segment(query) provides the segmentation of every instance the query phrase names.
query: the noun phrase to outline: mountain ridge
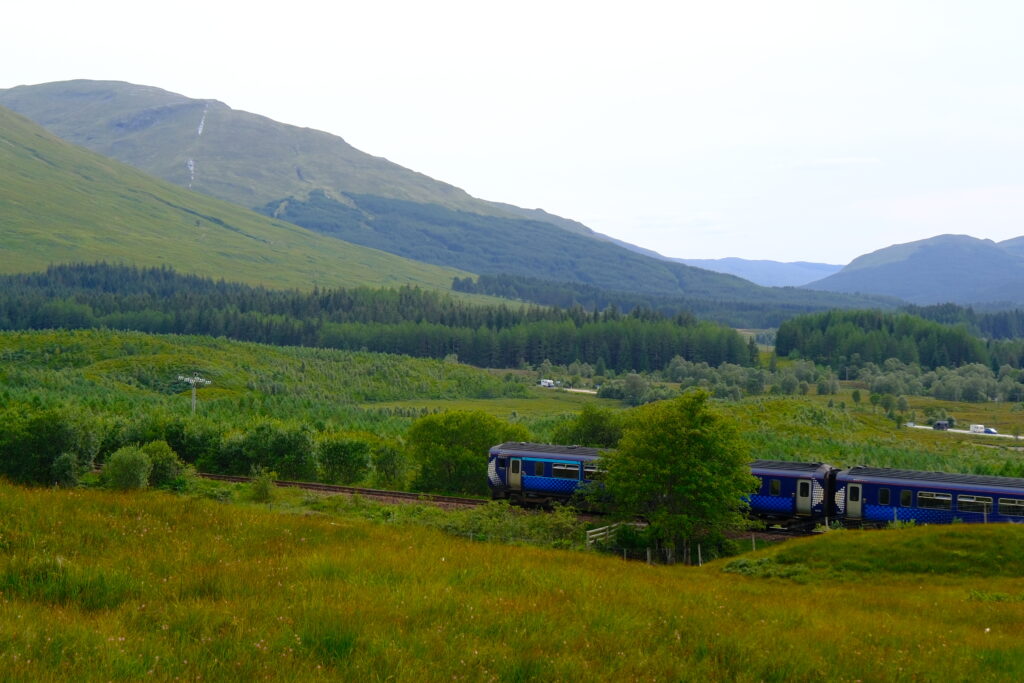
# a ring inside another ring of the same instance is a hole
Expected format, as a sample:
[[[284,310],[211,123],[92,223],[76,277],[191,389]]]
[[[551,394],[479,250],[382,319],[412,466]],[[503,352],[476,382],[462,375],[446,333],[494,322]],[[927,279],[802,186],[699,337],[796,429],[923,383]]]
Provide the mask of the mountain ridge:
[[[890,246],[858,257],[839,272],[803,286],[808,289],[848,293],[865,293],[894,296],[919,305],[947,303],[1024,305],[1024,237],[1013,238],[999,243],[966,235],[945,234],[921,240]]]
[[[168,181],[303,225],[299,207],[317,215],[304,226],[356,243],[438,265],[483,272],[491,268],[518,268],[521,275],[544,275],[608,286],[626,279],[644,291],[675,293],[685,290],[727,297],[768,296],[759,287],[739,278],[631,253],[581,224],[537,210],[521,209],[474,198],[460,189],[360,151],[332,134],[278,123],[259,115],[233,110],[216,100],[196,100],[157,88],[112,81],[77,80],[0,90],[0,104],[12,107],[66,139],[138,167]],[[469,213],[485,217],[452,231]],[[364,208],[370,204],[386,213],[386,221]],[[474,245],[480,247],[471,265],[464,260]],[[405,211],[404,225],[396,225],[398,210]],[[378,228],[390,219],[387,235]],[[425,240],[423,251],[409,250]],[[545,233],[538,225],[554,226]]]
[[[535,209],[526,209],[473,198],[462,190],[357,150],[336,135],[280,123],[259,115],[236,111],[216,100],[197,100],[156,88],[119,82],[78,80],[0,90],[0,104],[10,105],[68,140],[129,163],[164,180],[247,207],[342,240],[432,264],[480,274],[501,273],[678,297],[703,297],[714,301],[815,309],[856,306],[858,298],[791,288],[764,288],[734,275],[696,268],[596,233],[582,224]],[[884,305],[871,298],[860,298],[860,305]]]

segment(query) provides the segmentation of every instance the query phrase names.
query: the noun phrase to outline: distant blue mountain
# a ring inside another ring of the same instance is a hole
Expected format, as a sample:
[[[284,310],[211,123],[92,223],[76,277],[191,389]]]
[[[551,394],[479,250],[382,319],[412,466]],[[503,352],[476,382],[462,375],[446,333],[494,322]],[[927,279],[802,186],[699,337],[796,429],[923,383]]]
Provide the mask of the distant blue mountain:
[[[748,260],[735,257],[729,257],[718,259],[691,259],[667,257],[657,252],[598,233],[590,232],[593,237],[612,242],[629,250],[655,258],[691,266],[714,272],[736,276],[762,286],[777,287],[800,286],[828,276],[841,270],[843,266],[830,264],[807,262],[782,262],[766,260]]]
[[[767,260],[748,260],[732,257],[717,259],[673,259],[688,265],[722,273],[734,275],[763,286],[800,286],[826,277],[840,271],[844,266],[829,264],[799,261],[795,262],[782,262]]]
[[[1024,236],[998,243],[965,235],[941,235],[932,238],[888,247],[859,257],[837,273],[809,284],[804,288],[824,291],[894,296],[919,305],[954,303],[963,305],[980,304],[995,304],[1024,305]]]

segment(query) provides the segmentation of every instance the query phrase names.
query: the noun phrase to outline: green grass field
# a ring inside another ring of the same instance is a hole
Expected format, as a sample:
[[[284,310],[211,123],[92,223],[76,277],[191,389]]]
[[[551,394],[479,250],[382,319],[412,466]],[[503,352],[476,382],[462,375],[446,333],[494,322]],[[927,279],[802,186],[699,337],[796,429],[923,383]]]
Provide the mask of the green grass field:
[[[873,532],[834,532],[821,537],[794,541],[742,558],[755,565],[801,565],[792,580],[736,573],[738,558],[698,567],[653,567],[590,554],[473,542],[415,526],[386,526],[334,514],[298,515],[152,493],[128,495],[94,491],[27,490],[0,483],[0,668],[7,680],[175,680],[631,680],[1019,680],[1024,674],[1024,579],[1020,579],[1024,529],[1012,526],[926,528]]]

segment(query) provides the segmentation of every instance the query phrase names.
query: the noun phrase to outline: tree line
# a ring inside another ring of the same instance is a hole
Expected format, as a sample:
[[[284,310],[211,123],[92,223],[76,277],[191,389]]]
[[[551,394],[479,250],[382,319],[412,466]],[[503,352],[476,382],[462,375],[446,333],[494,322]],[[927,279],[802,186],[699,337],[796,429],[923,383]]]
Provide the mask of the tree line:
[[[974,335],[966,323],[945,324],[907,313],[894,313],[875,310],[835,311],[798,316],[781,324],[776,335],[776,352],[779,357],[792,356],[808,359],[842,373],[844,380],[851,369],[856,370],[868,363],[881,364],[890,359],[930,369],[978,364],[997,370],[1004,365],[1020,369],[1024,360],[1024,339],[982,339]]]
[[[894,307],[894,300],[790,288],[753,288],[743,295],[725,296],[706,291],[692,291],[691,297],[645,292],[612,290],[592,284],[548,279],[525,275],[484,273],[476,277],[454,278],[452,289],[457,291],[490,295],[564,308],[579,307],[602,310],[612,307],[629,313],[635,309],[646,309],[671,317],[680,315],[714,321],[737,328],[760,329],[777,327],[783,321],[794,316],[826,309],[863,307],[869,299],[875,305],[885,308]]]
[[[904,312],[947,325],[964,324],[974,335],[992,340],[1024,338],[1024,310],[1017,309],[980,312],[971,307],[966,307],[951,303],[928,306],[907,306]]]
[[[579,360],[622,372],[658,370],[677,355],[717,365],[723,362],[750,365],[754,350],[735,330],[713,323],[701,322],[688,315],[667,316],[650,309],[636,308],[626,315],[614,307],[589,311],[578,305],[568,308],[470,304],[440,293],[407,286],[395,289],[354,288],[350,289],[274,290],[180,274],[168,267],[146,268],[99,263],[52,266],[43,273],[4,276],[0,281],[0,329],[107,328],[159,333],[197,334],[274,344],[375,351],[438,358],[457,356],[460,361],[481,367],[515,367],[540,364],[546,359],[563,364]]]

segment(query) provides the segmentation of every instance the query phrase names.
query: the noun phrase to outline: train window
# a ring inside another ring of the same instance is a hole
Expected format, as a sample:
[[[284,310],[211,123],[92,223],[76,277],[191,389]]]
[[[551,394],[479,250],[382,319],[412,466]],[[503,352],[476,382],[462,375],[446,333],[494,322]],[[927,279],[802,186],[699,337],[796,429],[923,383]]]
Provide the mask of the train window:
[[[781,492],[781,480],[777,479],[771,479],[769,485],[769,495],[774,496],[779,496]]]
[[[901,490],[900,501],[900,505],[903,507],[908,507],[912,506],[912,490]]]
[[[860,496],[861,490],[860,486],[851,485],[849,489],[849,498],[850,502],[857,502],[860,500]]]
[[[922,491],[917,493],[917,503],[919,508],[942,509],[952,509],[952,494]]]
[[[889,488],[878,488],[878,504],[881,505],[886,505],[886,506],[891,504],[891,497]]]
[[[539,461],[534,461],[534,476],[544,476],[544,463]]]
[[[584,478],[588,480],[600,480],[604,478],[604,470],[599,469],[596,465],[584,465]]]
[[[810,495],[810,486],[809,482],[805,481],[799,481],[799,487],[798,496],[802,498],[808,498]]]
[[[991,513],[993,499],[989,497],[970,495],[957,495],[957,504],[958,510],[965,512],[970,512]]]
[[[511,474],[520,474],[521,461],[518,459],[513,459],[511,462]]]
[[[575,464],[555,463],[552,466],[552,476],[557,478],[570,479],[579,479],[579,465]]]
[[[502,457],[500,457],[496,459],[496,466],[499,468],[505,468],[506,466],[506,459]]]
[[[1000,498],[999,501],[999,513],[1006,516],[1011,516],[1024,517],[1024,500]]]

